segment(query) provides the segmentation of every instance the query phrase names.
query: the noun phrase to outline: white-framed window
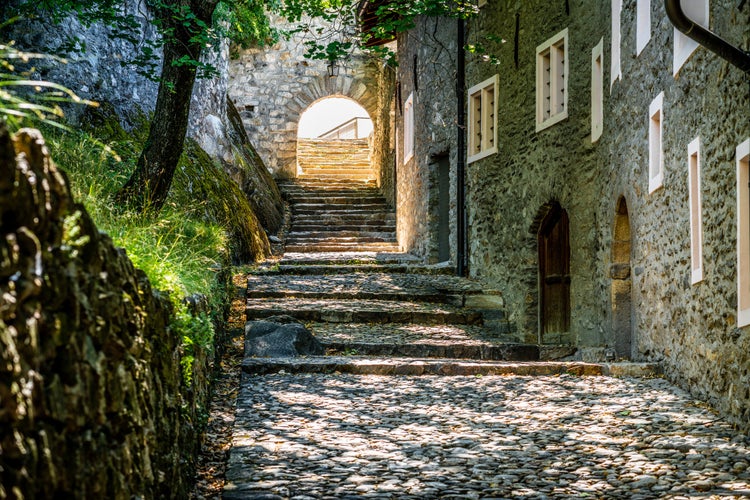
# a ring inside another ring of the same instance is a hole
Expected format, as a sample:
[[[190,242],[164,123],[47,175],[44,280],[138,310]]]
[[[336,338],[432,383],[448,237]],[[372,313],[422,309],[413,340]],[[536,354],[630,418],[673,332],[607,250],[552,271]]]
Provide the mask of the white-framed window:
[[[698,47],[698,43],[674,28],[673,71],[673,75],[676,75],[687,60],[694,51]],[[709,0],[679,0],[683,11],[689,19],[702,26],[708,29],[709,23]]]
[[[663,105],[664,93],[661,91],[651,103],[649,109],[649,132],[648,136],[649,152],[649,193],[652,193],[659,188],[663,186],[664,166],[662,134],[663,132]]]
[[[567,28],[537,47],[536,52],[536,75],[537,79],[536,92],[536,131],[538,132],[568,117],[568,30]]]
[[[637,14],[636,37],[636,55],[639,55],[648,43],[651,37],[651,0],[637,0]]]
[[[592,63],[591,86],[591,141],[595,142],[602,136],[603,127],[603,38],[599,42],[592,50]]]
[[[691,272],[691,282],[694,284],[703,280],[703,244],[702,211],[701,180],[700,149],[700,138],[695,138],[688,146],[688,180],[689,192],[690,226]]]
[[[413,91],[404,103],[403,112],[403,124],[404,136],[403,140],[404,148],[404,164],[408,162],[413,157],[414,151],[414,119],[413,96]]]
[[[737,254],[738,296],[738,326],[742,327],[750,325],[750,137],[736,148],[737,164]]]
[[[494,76],[470,88],[468,94],[468,119],[469,123],[468,132],[468,164],[497,152],[497,120],[499,75]]]
[[[616,80],[621,77],[621,18],[622,0],[611,0],[611,70],[610,74],[611,84],[611,89]]]

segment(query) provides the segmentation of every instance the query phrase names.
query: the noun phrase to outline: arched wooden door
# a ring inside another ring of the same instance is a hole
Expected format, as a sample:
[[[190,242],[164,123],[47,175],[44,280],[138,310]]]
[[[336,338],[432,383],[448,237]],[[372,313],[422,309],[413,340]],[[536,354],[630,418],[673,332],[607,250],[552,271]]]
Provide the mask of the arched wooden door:
[[[570,265],[569,222],[567,212],[555,201],[541,222],[538,234],[539,269],[540,287],[540,342],[545,343],[561,343],[570,328]]]

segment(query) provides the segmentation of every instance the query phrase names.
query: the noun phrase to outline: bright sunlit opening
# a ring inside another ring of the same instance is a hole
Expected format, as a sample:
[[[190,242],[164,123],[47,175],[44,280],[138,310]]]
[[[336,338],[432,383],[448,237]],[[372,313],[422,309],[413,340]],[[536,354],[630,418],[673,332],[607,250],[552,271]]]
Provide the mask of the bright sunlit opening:
[[[372,122],[366,110],[354,100],[341,97],[334,97],[321,100],[313,104],[302,114],[298,126],[298,137],[303,138],[318,138],[318,137],[347,139],[366,138],[373,130]]]

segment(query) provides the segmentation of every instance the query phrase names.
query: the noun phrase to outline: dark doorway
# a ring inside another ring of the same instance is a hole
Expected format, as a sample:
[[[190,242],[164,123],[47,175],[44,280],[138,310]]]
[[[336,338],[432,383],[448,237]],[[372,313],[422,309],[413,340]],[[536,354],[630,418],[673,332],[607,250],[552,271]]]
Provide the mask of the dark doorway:
[[[567,213],[557,202],[552,202],[539,227],[538,239],[540,290],[540,342],[545,343],[565,343],[570,327],[570,259],[569,232],[569,221]]]
[[[438,262],[450,261],[450,163],[448,155],[443,155],[437,159],[438,191]]]
[[[632,320],[632,302],[631,257],[631,232],[627,204],[624,197],[620,197],[617,203],[613,231],[612,254],[612,263],[610,267],[611,289],[611,314],[615,353],[618,358],[630,359],[632,352],[633,337]]]

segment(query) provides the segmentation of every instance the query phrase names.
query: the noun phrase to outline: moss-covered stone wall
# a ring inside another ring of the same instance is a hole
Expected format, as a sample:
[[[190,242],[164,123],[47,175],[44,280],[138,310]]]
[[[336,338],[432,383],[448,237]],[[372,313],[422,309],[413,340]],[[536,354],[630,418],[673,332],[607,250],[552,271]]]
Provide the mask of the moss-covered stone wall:
[[[171,306],[167,297],[152,289],[143,272],[135,269],[123,250],[115,247],[108,236],[98,231],[83,207],[71,199],[65,175],[50,160],[40,133],[24,129],[13,140],[4,129],[0,129],[0,357],[0,498],[108,498],[117,499],[186,498],[191,482],[191,465],[198,448],[200,414],[207,401],[206,371],[208,360],[204,353],[196,353],[193,388],[187,390],[180,369],[180,335],[170,330]]]

